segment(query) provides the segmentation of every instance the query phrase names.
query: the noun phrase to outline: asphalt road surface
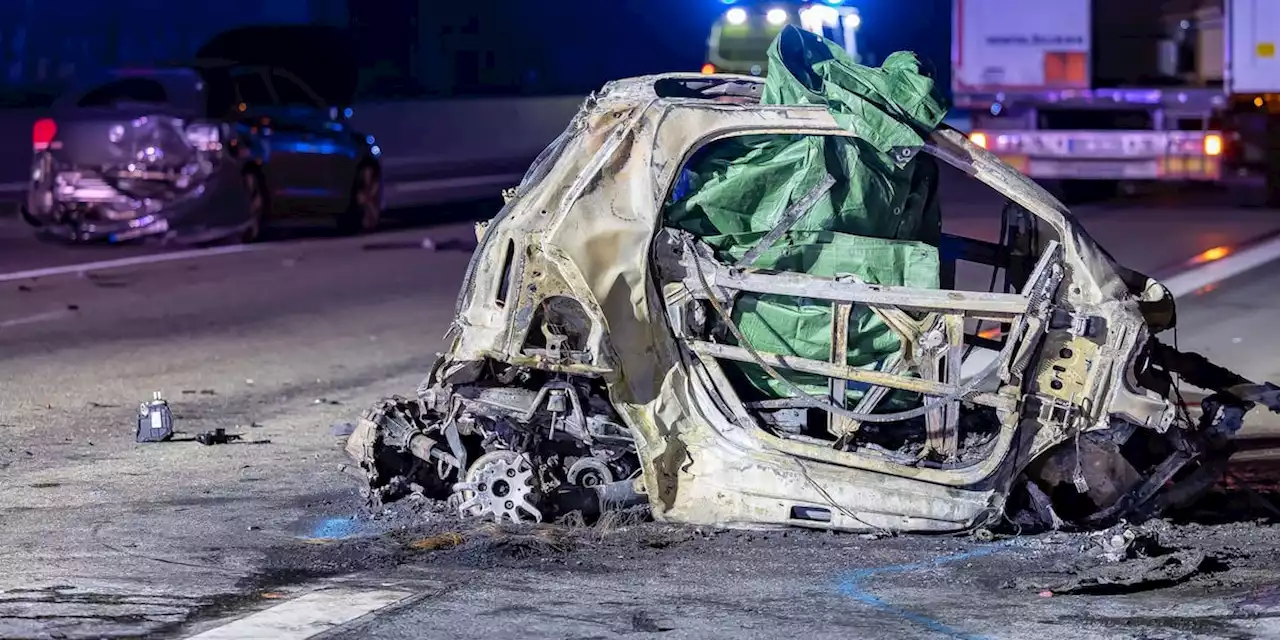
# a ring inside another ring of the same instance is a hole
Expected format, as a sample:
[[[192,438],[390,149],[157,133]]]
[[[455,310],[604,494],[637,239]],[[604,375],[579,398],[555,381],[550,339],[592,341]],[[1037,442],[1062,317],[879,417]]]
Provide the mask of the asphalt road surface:
[[[329,637],[662,637],[1060,637],[1064,628],[1081,637],[1276,637],[1280,632],[1280,572],[1270,567],[1280,541],[1269,526],[1192,525],[1169,534],[1180,543],[1236,546],[1232,577],[1127,596],[1043,596],[1005,583],[1078,554],[1079,538],[1020,538],[991,545],[953,538],[865,539],[857,536],[697,532],[638,524],[532,541],[503,533],[459,531],[468,542],[452,550],[426,551],[413,541],[457,527],[442,516],[360,518],[356,482],[343,470],[342,433],[367,404],[386,394],[412,392],[440,346],[474,237],[469,225],[400,230],[364,238],[303,238],[240,252],[173,260],[154,248],[67,248],[33,243],[14,220],[0,220],[0,551],[0,637],[129,637],[151,633],[176,637],[219,628],[228,616],[267,611],[324,587],[342,601],[400,602],[395,608],[330,631]],[[1196,204],[1145,199],[1080,209],[1085,226],[1122,261],[1152,273],[1176,265],[1199,253],[1280,229],[1276,212],[1225,208],[1210,201]],[[1280,345],[1272,336],[1280,275],[1265,267],[1183,300],[1179,340],[1251,375],[1280,379]],[[141,446],[132,442],[137,406],[160,390],[174,407],[182,441]],[[950,206],[949,230],[992,236],[999,209],[995,200]],[[164,260],[114,268],[6,280],[3,275],[127,256]],[[244,439],[208,448],[188,439],[219,426]],[[985,286],[983,273],[972,273],[965,281]],[[429,234],[437,250],[420,247]]]

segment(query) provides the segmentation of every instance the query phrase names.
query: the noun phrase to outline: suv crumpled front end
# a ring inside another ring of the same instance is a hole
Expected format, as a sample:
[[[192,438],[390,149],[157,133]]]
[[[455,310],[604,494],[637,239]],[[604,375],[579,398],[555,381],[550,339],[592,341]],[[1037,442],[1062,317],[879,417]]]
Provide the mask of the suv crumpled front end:
[[[24,216],[27,222],[47,235],[71,242],[121,242],[153,237],[180,238],[197,241],[226,235],[248,221],[249,203],[239,167],[223,144],[229,140],[225,127],[217,123],[188,122],[180,117],[155,114],[128,118],[85,117],[61,121],[57,137],[36,151]]]
[[[347,444],[368,477],[370,500],[381,503],[415,492],[452,501],[462,514],[501,519],[543,519],[646,501],[658,520],[732,527],[804,526],[853,531],[956,531],[991,525],[1007,515],[1026,527],[1093,526],[1148,516],[1195,498],[1219,478],[1241,417],[1255,399],[1275,405],[1274,386],[1257,387],[1203,360],[1163,346],[1151,336],[1174,325],[1174,302],[1161,284],[1117,265],[1048,193],[953,129],[939,128],[918,147],[896,148],[905,162],[945,162],[1002,194],[1020,227],[1044,229],[1052,240],[1012,233],[1004,245],[946,236],[940,288],[875,283],[866,275],[758,269],[749,258],[730,263],[701,237],[670,222],[669,202],[691,157],[721,140],[748,135],[858,137],[822,106],[760,104],[761,82],[733,76],[667,75],[616,82],[588,101],[565,133],[540,157],[501,213],[478,229],[479,243],[460,294],[451,342],[413,398],[389,398],[368,411]],[[745,312],[758,311],[764,295],[830,309],[830,359],[762,351],[744,334]],[[946,276],[955,257],[1010,270],[1013,293],[961,291]],[[852,366],[845,355],[869,318],[888,328],[900,348],[871,366]],[[1199,419],[1181,413],[1172,381],[1179,374],[1213,391]],[[792,225],[833,187],[829,181],[792,196],[776,225]],[[747,370],[786,392],[763,398],[742,377]],[[821,394],[800,387],[796,372],[825,381]],[[978,320],[1003,327],[998,337],[979,336]]]

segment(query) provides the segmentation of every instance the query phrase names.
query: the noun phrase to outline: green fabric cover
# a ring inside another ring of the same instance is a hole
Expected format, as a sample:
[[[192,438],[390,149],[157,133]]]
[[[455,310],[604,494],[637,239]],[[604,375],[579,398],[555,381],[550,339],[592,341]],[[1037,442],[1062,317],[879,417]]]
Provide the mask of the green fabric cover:
[[[829,174],[836,179],[834,188],[751,266],[759,269],[802,272],[827,277],[850,273],[876,284],[931,288],[939,287],[940,210],[936,201],[937,163],[924,153],[912,153],[908,159],[896,152],[904,148],[919,150],[924,136],[941,122],[947,109],[932,79],[921,73],[917,57],[907,52],[894,53],[879,69],[856,65],[842,49],[814,34],[792,27],[783,30],[772,46],[762,103],[784,105],[824,104],[843,128],[856,132],[857,137],[749,136],[716,143],[697,154],[687,167],[682,186],[667,210],[668,225],[691,232],[710,245],[722,261],[734,263],[778,224],[791,204],[805,196]],[[782,296],[745,294],[736,299],[732,316],[757,351],[830,360],[832,311],[830,303]],[[875,369],[900,348],[898,337],[866,308],[855,306],[851,323],[848,364]],[[756,365],[732,365],[729,372],[750,386],[741,390],[749,397],[782,397],[791,393]],[[788,373],[787,378],[813,394],[826,394],[827,386],[821,377]],[[849,400],[861,397],[859,385],[850,385]]]

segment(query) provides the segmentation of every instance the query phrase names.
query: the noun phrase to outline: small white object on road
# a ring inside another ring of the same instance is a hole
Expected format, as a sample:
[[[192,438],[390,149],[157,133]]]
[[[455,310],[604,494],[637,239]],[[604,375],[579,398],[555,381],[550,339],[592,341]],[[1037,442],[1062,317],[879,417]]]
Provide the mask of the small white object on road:
[[[421,243],[422,248],[427,250],[432,251],[436,250],[436,245],[434,241],[429,237],[425,237]]]
[[[189,638],[188,640],[305,640],[378,610],[385,608],[412,596],[411,592],[399,590],[359,590],[344,588],[333,588],[310,593],[266,610],[248,616]]]

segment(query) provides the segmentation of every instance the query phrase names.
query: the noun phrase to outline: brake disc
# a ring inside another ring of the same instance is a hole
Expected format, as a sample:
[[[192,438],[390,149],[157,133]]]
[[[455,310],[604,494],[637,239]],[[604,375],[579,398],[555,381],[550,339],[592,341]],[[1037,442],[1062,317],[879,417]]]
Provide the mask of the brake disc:
[[[488,453],[477,459],[468,470],[464,481],[454,485],[454,490],[459,496],[459,514],[465,517],[492,518],[500,523],[504,518],[516,523],[529,518],[536,522],[542,522],[542,512],[535,506],[538,498],[532,463],[527,455],[503,450]]]

